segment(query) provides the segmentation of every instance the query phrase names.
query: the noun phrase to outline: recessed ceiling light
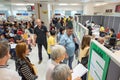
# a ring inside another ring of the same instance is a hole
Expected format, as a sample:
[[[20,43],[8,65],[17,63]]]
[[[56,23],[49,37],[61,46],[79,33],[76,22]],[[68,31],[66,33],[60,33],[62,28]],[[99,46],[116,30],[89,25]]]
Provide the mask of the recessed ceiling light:
[[[70,5],[72,6],[81,5],[76,3],[71,4],[65,3],[61,3],[57,5],[63,6]]]
[[[19,6],[28,5],[33,5],[35,4],[25,3],[16,3],[12,5],[15,5]]]
[[[61,3],[57,5],[63,6],[70,5],[65,3]]]

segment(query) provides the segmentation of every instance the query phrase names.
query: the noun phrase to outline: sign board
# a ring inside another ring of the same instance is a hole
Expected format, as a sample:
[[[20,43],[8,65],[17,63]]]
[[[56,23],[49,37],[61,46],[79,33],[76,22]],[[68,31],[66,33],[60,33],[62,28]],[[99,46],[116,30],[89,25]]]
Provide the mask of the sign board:
[[[100,47],[103,45],[99,46],[97,45],[101,45],[96,41],[93,41],[91,42],[90,53],[88,65],[88,80],[106,80],[106,77],[107,73],[110,60],[110,58],[102,48],[103,48],[105,47]],[[96,44],[97,43],[99,44]]]

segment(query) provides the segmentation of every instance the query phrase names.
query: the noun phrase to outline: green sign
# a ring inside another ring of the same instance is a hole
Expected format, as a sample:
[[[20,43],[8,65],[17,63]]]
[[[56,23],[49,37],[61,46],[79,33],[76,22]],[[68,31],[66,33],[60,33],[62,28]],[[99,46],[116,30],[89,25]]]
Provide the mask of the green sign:
[[[88,80],[106,80],[106,77],[107,73],[110,60],[110,58],[102,48],[105,48],[103,47],[99,47],[96,43],[95,41],[95,44],[93,40],[91,43],[90,51],[90,55],[89,58],[90,56],[88,63],[88,71],[89,69],[88,74]]]

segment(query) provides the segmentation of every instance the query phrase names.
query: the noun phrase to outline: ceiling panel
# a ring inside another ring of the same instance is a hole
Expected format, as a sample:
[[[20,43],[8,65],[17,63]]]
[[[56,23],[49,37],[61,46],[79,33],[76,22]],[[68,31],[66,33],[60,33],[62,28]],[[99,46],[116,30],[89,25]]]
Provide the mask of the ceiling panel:
[[[108,2],[120,2],[120,0],[0,0],[0,3],[36,3],[41,2],[54,3],[89,3],[87,2],[92,3],[94,2],[95,3]]]

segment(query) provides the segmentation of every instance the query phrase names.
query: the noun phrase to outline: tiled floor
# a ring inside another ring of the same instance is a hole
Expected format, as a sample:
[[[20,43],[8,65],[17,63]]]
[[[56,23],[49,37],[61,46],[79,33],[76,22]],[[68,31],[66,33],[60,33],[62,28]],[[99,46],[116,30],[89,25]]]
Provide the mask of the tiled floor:
[[[33,47],[33,49],[29,56],[30,59],[33,64],[35,64],[36,68],[37,66],[38,72],[38,76],[39,76],[37,80],[45,80],[46,69],[47,65],[48,57],[46,52],[44,48],[43,48],[42,52],[43,50],[43,60],[41,64],[38,64],[38,51],[37,47]],[[10,65],[10,68],[15,70],[15,65],[13,60],[9,60],[8,64]],[[74,68],[77,63],[77,60],[75,59],[74,58],[73,66]]]

